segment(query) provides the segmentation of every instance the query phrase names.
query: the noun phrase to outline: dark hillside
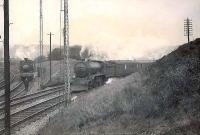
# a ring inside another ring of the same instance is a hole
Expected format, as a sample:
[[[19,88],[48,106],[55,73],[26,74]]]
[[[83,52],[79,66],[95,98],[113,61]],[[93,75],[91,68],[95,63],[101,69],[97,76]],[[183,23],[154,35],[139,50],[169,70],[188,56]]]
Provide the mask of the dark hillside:
[[[62,113],[52,118],[49,124],[44,129],[39,132],[43,135],[47,134],[52,135],[57,134],[61,135],[76,134],[112,134],[157,135],[198,135],[200,132],[200,87],[200,73],[198,59],[199,38],[191,43],[191,47],[185,44],[161,59],[140,71],[122,79],[114,81],[110,84],[86,94],[80,98],[67,109],[64,109]]]
[[[173,51],[169,54],[166,56],[165,56],[158,61],[161,61],[167,57],[168,58],[197,58],[199,57],[200,47],[200,38],[198,38],[195,40],[190,42],[189,45],[187,44],[182,45],[177,48],[177,49]]]
[[[151,96],[156,97],[158,108],[153,114],[157,116],[162,115],[165,119],[171,123],[172,127],[169,131],[166,131],[166,135],[170,133],[175,134],[182,134],[184,133],[189,134],[193,133],[197,135],[200,130],[200,87],[200,65],[198,57],[199,57],[200,39],[196,39],[196,40],[190,43],[190,45],[186,44],[182,45],[176,50],[172,52],[168,55],[162,58],[152,65],[141,74],[147,75],[147,79],[143,83],[149,90]],[[179,120],[178,125],[175,123]],[[185,128],[184,131],[180,129]]]

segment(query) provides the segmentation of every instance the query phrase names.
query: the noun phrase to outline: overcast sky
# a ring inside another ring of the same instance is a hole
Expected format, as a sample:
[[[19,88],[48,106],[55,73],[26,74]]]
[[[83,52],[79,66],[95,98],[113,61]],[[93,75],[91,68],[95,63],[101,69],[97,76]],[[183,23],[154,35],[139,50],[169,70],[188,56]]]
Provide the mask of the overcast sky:
[[[194,30],[194,34],[193,38],[199,37],[200,33],[200,0],[69,0],[70,33],[70,45],[79,44],[85,46],[89,46],[96,50],[105,52],[110,59],[114,59],[157,58],[168,52],[170,50],[187,41],[186,37],[183,36],[183,22],[185,18],[189,17],[193,20]],[[11,48],[13,48],[11,56],[24,57],[32,57],[36,55],[39,41],[39,0],[10,0],[10,21],[13,23],[10,27],[10,32]],[[59,46],[59,20],[60,0],[43,0],[44,10],[44,44],[50,44],[49,43],[49,38],[47,33],[51,32],[54,33],[52,41],[55,44],[54,47]],[[3,34],[3,8],[0,6],[0,34]],[[4,0],[0,0],[1,4]],[[46,45],[44,49],[48,49]]]

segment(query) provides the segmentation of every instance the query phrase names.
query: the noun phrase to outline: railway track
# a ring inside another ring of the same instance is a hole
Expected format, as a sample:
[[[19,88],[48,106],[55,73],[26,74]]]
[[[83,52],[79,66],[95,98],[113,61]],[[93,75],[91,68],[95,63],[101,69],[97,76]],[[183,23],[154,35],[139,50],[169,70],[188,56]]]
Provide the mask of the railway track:
[[[11,87],[11,96],[10,94],[11,98],[14,98],[21,94],[21,93],[26,89],[22,88],[23,84],[23,82],[22,81],[18,82],[12,89]],[[3,102],[4,101],[4,97],[5,95],[3,92],[0,96],[0,102]],[[21,89],[20,90],[20,88],[21,88]]]
[[[0,82],[0,90],[4,90],[5,83],[4,82],[6,81],[2,80]],[[12,73],[11,74],[11,78],[10,82],[12,83],[14,80],[16,76]]]
[[[11,124],[12,132],[13,132],[21,126],[19,125],[27,124],[27,123],[32,121],[34,117],[35,118],[39,118],[43,115],[47,113],[48,111],[52,110],[56,107],[64,102],[64,96],[63,94],[61,95],[55,95],[48,99],[44,100],[40,102],[30,106],[26,108],[24,108],[16,112],[12,113],[11,114]],[[0,134],[3,134],[4,132],[4,117],[1,117],[0,120]]]
[[[16,98],[11,99],[11,102],[10,107],[11,105],[11,110],[14,110],[20,107],[21,106],[23,106],[36,101],[39,100],[46,98],[50,96],[52,96],[56,94],[58,95],[62,93],[59,93],[63,91],[63,86],[59,86],[59,87],[52,88],[50,89],[44,90],[37,92],[27,95],[18,97]],[[0,114],[3,114],[4,110],[4,104],[6,103],[2,102],[0,104]]]
[[[4,85],[4,80],[1,80],[0,83],[0,87],[1,89],[2,85]]]
[[[49,112],[56,109],[56,108],[64,103],[64,96],[63,94],[64,90],[64,86],[58,86],[56,87],[55,87],[44,90],[27,95],[11,99],[11,128],[13,133],[20,128],[31,123],[31,122],[35,121],[40,118],[47,114]],[[0,134],[3,134],[4,132],[4,116],[3,111],[4,113],[4,102],[3,102],[1,103],[0,104]],[[77,91],[75,95],[79,95],[80,93],[81,92],[77,93]]]

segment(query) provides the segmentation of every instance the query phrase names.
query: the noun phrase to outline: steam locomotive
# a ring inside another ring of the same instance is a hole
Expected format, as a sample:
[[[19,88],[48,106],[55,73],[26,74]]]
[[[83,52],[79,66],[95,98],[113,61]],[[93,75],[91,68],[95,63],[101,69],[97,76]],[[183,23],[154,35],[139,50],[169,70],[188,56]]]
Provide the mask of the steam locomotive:
[[[35,65],[33,61],[28,59],[29,58],[24,58],[24,60],[20,61],[19,68],[20,73],[20,77],[22,81],[26,80],[30,81],[33,80],[34,76],[35,72],[34,74],[35,69]]]
[[[72,74],[74,74],[70,81],[71,87],[71,91],[74,92],[83,91],[98,87],[104,85],[105,83],[109,78],[124,77],[131,74],[135,72],[139,69],[143,67],[147,64],[145,63],[132,61],[130,60],[123,60],[109,61],[105,61],[87,60],[89,61],[84,61],[78,62],[73,66],[73,70]],[[42,88],[51,87],[64,84],[64,78],[62,77],[57,77],[53,79],[52,80],[52,81],[42,86]]]
[[[75,76],[72,78],[71,85],[76,88],[73,89],[77,90],[90,89],[101,86],[102,85],[109,79],[107,78],[119,77],[123,77],[129,75],[137,70],[139,64],[140,67],[143,64],[136,63],[132,61],[123,60],[121,61],[85,61],[79,62],[74,66],[74,70]]]

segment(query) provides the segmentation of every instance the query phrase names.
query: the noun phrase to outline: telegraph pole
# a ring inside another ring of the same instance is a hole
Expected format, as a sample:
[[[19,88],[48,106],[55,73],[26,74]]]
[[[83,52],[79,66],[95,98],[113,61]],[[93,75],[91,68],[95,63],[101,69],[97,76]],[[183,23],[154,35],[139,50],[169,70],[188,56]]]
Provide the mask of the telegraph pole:
[[[65,91],[67,94],[67,98],[66,100],[66,95],[64,96],[65,98],[66,101],[67,99],[67,105],[70,101],[71,90],[70,85],[70,69],[69,65],[70,67],[69,60],[69,25],[68,10],[68,0],[64,0],[64,64],[65,62],[64,66],[65,70],[64,77],[65,87]]]
[[[184,19],[184,36],[187,36],[188,43],[189,45],[190,40],[190,36],[192,36],[193,35],[192,30],[193,32],[192,25],[192,19],[191,21],[188,17],[185,21]]]
[[[51,39],[52,35],[55,35],[50,32],[50,34],[48,34],[50,37],[50,53],[49,57],[50,63],[50,83],[51,81],[52,66],[51,61],[52,61],[51,56]]]
[[[4,0],[4,72],[5,88],[5,133],[6,135],[10,135],[10,64],[9,47],[9,0]]]
[[[59,34],[60,38],[60,77],[62,77],[63,73],[61,72],[62,70],[62,66],[61,68],[62,64],[62,38],[63,34],[62,23],[62,12],[64,11],[63,8],[63,0],[60,0],[60,36]],[[61,110],[60,107],[61,108],[59,104],[59,111]],[[59,90],[59,97],[61,93]],[[60,98],[59,101],[60,103]]]
[[[3,58],[2,54],[1,56],[0,54],[0,59]],[[3,44],[3,41],[0,41],[0,44],[2,42]],[[0,38],[1,40],[1,36],[0,34]]]
[[[62,75],[61,70],[62,58],[61,60],[62,56],[62,38],[63,34],[62,23],[62,12],[64,11],[63,8],[63,0],[60,0],[60,77]]]
[[[43,8],[42,1],[43,0],[40,0],[40,60],[41,58],[39,65],[40,69],[39,73],[40,71],[40,79],[39,83],[40,87],[42,83],[43,85],[42,81],[43,83],[43,71],[42,67],[43,69],[42,64],[43,50],[43,11],[42,6]]]

